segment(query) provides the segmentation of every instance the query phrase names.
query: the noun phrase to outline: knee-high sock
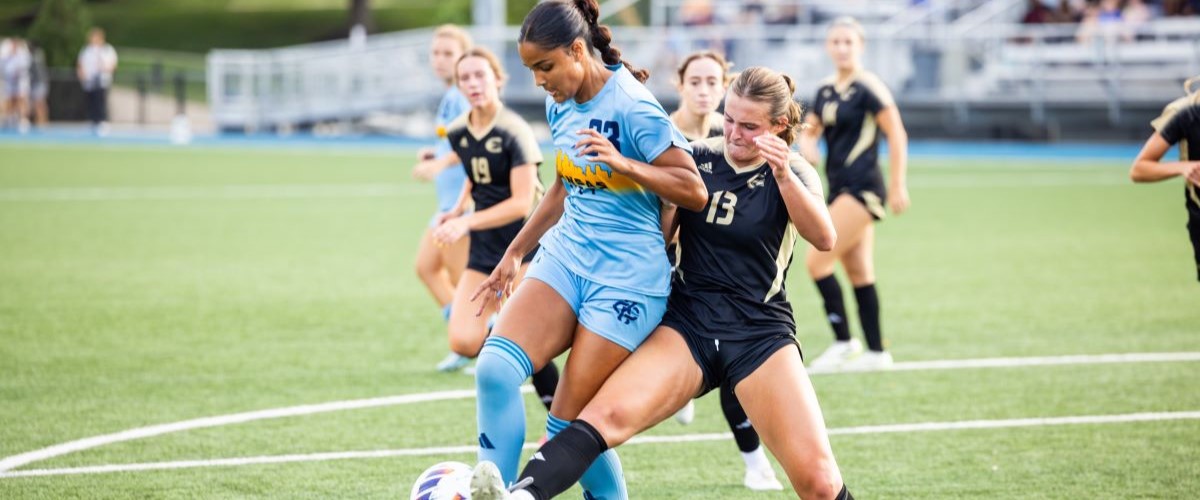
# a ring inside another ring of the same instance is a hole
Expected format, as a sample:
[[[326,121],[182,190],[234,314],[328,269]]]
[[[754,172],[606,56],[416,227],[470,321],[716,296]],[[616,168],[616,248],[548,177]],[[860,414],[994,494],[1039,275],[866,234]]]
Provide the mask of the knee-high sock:
[[[736,441],[739,450],[744,453],[754,452],[760,445],[760,439],[757,433],[753,428],[745,412],[733,391],[728,385],[723,385],[720,390],[720,401],[722,410]]]
[[[842,291],[836,275],[832,274],[823,278],[817,279],[815,283],[823,299],[828,321],[835,335],[835,340],[844,342],[851,340]]]
[[[585,493],[585,498],[592,500],[628,500],[628,495],[620,461],[615,451],[608,449],[606,444],[596,458],[578,480]],[[554,438],[571,424],[550,414],[547,423],[548,437]],[[604,441],[591,425],[584,423],[587,427],[603,445]],[[573,479],[567,486],[574,483]],[[579,419],[575,422],[584,422]]]
[[[522,488],[537,500],[546,500],[560,494],[568,489],[576,482],[581,482],[586,470],[600,464],[598,458],[610,452],[604,439],[591,425],[582,420],[577,420],[569,425],[564,421],[551,417],[553,425],[562,432],[554,432],[555,436],[538,450],[522,472],[521,481],[532,478],[532,483]],[[599,497],[585,488],[585,499],[610,497]]]
[[[532,380],[535,390],[541,401],[549,412],[552,404],[555,391],[559,381],[559,373],[555,363],[551,361],[539,371],[533,374]]]
[[[882,336],[880,322],[880,305],[874,283],[853,288],[858,306],[858,312],[866,341],[870,350],[878,352],[883,351]]]
[[[493,335],[487,339],[477,361],[476,372],[477,398],[477,420],[479,435],[479,461],[487,460],[495,463],[505,481],[510,484],[515,481],[525,436],[525,407],[519,388],[532,372],[532,364],[527,355],[517,344],[505,338]]]

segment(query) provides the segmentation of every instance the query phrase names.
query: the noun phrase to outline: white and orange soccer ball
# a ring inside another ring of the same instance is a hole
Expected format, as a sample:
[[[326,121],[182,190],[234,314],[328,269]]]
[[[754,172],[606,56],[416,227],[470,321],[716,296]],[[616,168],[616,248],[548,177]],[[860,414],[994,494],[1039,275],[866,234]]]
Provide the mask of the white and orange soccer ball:
[[[420,474],[411,489],[410,500],[470,500],[470,481],[472,473],[471,467],[464,463],[451,461],[446,461],[433,465]]]

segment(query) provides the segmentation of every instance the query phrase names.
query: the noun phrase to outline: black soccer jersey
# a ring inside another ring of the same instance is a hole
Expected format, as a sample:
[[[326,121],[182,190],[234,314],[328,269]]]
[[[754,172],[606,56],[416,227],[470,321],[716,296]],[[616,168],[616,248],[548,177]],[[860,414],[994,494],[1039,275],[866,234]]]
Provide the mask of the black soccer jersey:
[[[799,236],[790,222],[787,210],[770,166],[765,163],[736,169],[726,155],[723,138],[716,137],[692,143],[693,156],[710,195],[710,201],[700,213],[680,209],[680,259],[676,271],[669,308],[679,306],[706,328],[698,334],[719,339],[745,338],[795,332],[795,326],[791,307],[787,300],[784,280]],[[822,197],[819,177],[809,164],[796,155],[793,160],[793,167],[804,185],[815,196]]]
[[[455,152],[459,157],[471,183],[471,195],[476,211],[484,210],[511,197],[512,191],[510,183],[512,168],[533,163],[535,169],[542,161],[541,152],[531,129],[521,117],[507,108],[501,108],[490,126],[483,130],[474,130],[469,125],[470,110],[451,122],[447,128],[447,138]],[[525,220],[518,220],[504,226],[478,231],[471,231],[471,261],[483,260],[489,262],[500,258],[523,225]]]
[[[1200,161],[1200,104],[1184,103],[1177,101],[1167,107],[1162,116],[1151,123],[1169,145],[1179,144],[1180,161]],[[1192,217],[1200,218],[1200,189],[1191,183],[1185,180],[1185,204]]]
[[[836,76],[830,77],[822,82],[813,101],[811,110],[821,121],[827,148],[826,171],[830,186],[863,184],[868,183],[883,186],[882,175],[878,162],[879,131],[875,117],[880,111],[895,104],[890,92],[874,74],[859,71],[843,89],[836,84]]]

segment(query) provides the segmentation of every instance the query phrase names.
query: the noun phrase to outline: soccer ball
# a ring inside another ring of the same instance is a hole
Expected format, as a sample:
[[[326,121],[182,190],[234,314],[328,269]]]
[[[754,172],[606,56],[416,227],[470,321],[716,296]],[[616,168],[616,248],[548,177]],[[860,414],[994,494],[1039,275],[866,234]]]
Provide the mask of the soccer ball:
[[[409,500],[470,500],[470,481],[472,470],[469,465],[459,462],[448,461],[433,465],[420,474],[412,488]]]

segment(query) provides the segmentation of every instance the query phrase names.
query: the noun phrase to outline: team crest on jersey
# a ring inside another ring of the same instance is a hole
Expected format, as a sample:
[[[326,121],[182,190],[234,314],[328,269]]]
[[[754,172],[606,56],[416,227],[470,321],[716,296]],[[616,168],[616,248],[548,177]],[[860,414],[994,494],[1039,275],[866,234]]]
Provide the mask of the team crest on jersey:
[[[698,170],[705,173],[712,174],[713,170],[712,162],[705,162],[698,165]]]
[[[468,141],[466,137],[465,136],[461,138],[460,143],[460,147],[464,149],[468,147]]]
[[[493,137],[488,139],[485,143],[485,150],[490,153],[494,154],[498,154],[502,152],[501,145],[501,138],[497,137]]]
[[[640,315],[640,304],[636,302],[627,300],[619,300],[614,303],[613,308],[618,320],[623,322],[625,324],[629,324],[639,319]]]
[[[849,101],[856,91],[855,87],[851,86],[842,94],[842,101]]]
[[[759,173],[752,177],[747,181],[747,187],[751,189],[755,189],[761,187],[765,185],[765,180],[767,172],[764,171]]]

